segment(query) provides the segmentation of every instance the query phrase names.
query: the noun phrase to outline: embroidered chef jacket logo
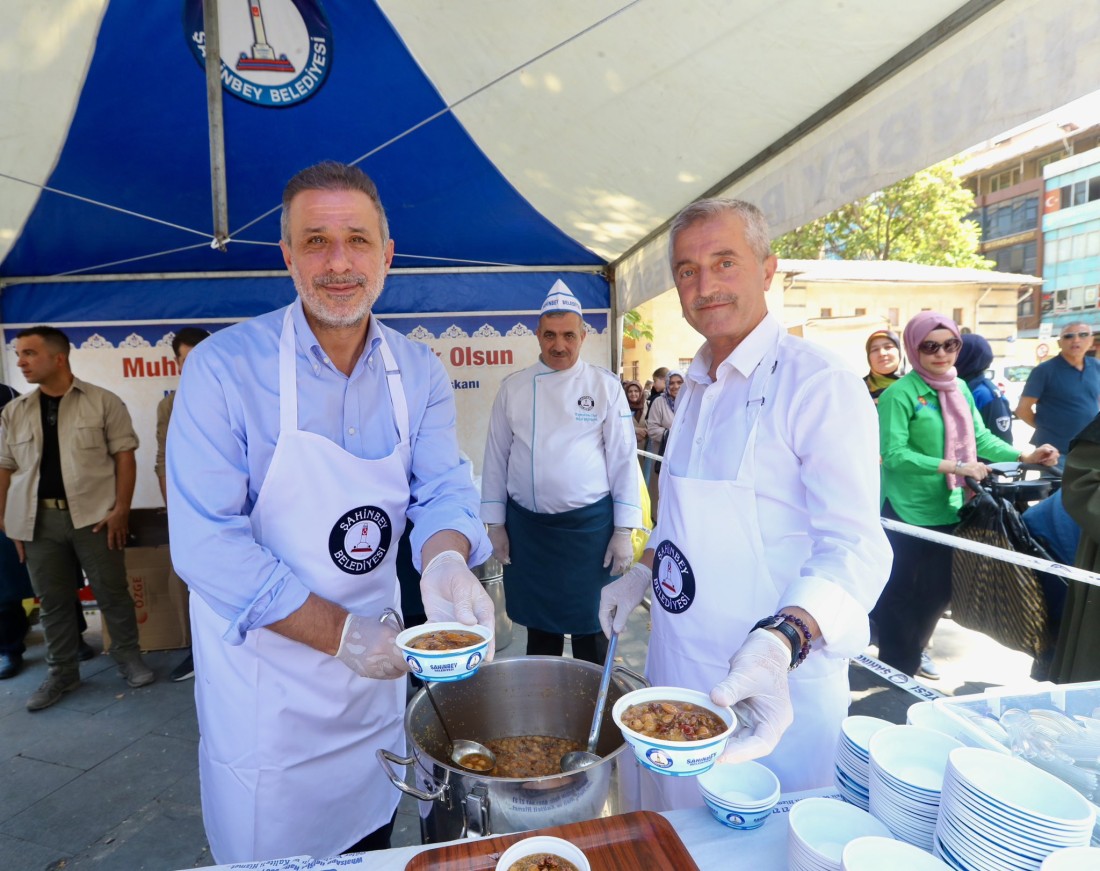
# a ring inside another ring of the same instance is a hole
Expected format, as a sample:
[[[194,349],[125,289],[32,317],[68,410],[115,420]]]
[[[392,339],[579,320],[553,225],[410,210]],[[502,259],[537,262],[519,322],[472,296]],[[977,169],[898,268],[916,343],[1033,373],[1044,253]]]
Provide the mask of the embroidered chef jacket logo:
[[[652,584],[654,597],[665,610],[675,614],[685,612],[694,601],[696,590],[694,574],[686,558],[670,540],[660,542],[655,551],[652,573]]]
[[[231,0],[222,3],[219,12],[221,59],[220,77],[223,89],[236,97],[260,106],[278,108],[294,105],[310,97],[319,90],[326,79],[332,63],[332,31],[320,0]],[[200,66],[204,68],[206,43],[201,0],[186,0],[184,26],[192,52]]]
[[[376,506],[363,506],[345,513],[334,525],[329,536],[329,551],[334,564],[343,571],[349,574],[361,575],[371,571],[384,560],[390,548],[392,537],[392,524],[386,512]]]
[[[578,410],[575,413],[575,419],[580,422],[597,422],[597,416],[594,411],[596,403],[593,397],[586,395],[582,395],[577,401],[576,405]]]

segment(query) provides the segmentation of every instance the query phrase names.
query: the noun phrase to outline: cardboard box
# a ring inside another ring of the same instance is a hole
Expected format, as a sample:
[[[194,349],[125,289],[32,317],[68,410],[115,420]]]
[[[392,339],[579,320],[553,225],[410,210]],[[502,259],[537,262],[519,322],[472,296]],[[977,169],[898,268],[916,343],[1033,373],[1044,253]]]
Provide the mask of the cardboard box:
[[[168,546],[126,548],[125,558],[130,594],[134,601],[139,633],[139,644],[142,651],[175,649],[187,647],[191,644],[187,587],[172,569]],[[104,650],[109,650],[111,640],[104,620],[102,630]]]

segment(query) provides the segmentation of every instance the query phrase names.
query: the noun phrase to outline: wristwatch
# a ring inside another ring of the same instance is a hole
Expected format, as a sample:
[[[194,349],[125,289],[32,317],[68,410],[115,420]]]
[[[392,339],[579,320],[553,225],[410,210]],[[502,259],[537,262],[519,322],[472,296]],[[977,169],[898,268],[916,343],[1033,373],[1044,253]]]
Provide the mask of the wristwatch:
[[[781,615],[774,615],[763,618],[752,627],[753,631],[760,629],[776,629],[790,642],[792,650],[791,657],[791,662],[788,670],[792,670],[798,666],[805,657],[803,650],[804,643],[798,629],[790,623]]]

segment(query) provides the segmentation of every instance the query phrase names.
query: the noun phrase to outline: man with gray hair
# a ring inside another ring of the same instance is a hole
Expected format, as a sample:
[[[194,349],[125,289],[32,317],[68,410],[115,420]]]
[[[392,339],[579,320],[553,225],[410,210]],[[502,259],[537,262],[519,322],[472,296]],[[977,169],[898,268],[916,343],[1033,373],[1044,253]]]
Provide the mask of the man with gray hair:
[[[770,252],[767,224],[759,209],[742,201],[717,199],[695,202],[676,217],[670,230],[670,264],[685,318],[706,340],[685,374],[660,478],[661,511],[643,558],[627,575],[604,589],[599,613],[604,632],[621,631],[646,590],[652,590],[652,628],[646,674],[653,684],[688,687],[709,693],[715,704],[733,705],[741,721],[719,762],[738,762],[757,757],[777,774],[785,792],[831,784],[835,746],[849,700],[846,660],[868,645],[868,615],[888,576],[891,552],[880,524],[876,409],[860,379],[827,351],[786,333],[779,320],[769,314],[765,300],[778,261]],[[638,800],[644,807],[663,810],[702,803],[691,779],[642,775]]]
[[[213,857],[217,863],[251,862],[306,853],[318,857],[388,847],[399,797],[376,764],[377,749],[404,754],[405,661],[394,642],[397,631],[386,612],[400,607],[395,561],[407,519],[415,525],[411,542],[427,618],[493,626],[493,603],[467,566],[483,563],[490,554],[469,468],[458,455],[453,394],[447,374],[431,349],[383,326],[371,315],[393,257],[394,246],[375,184],[357,167],[328,162],[301,171],[284,189],[281,248],[299,298],[287,307],[219,332],[191,351],[181,378],[168,436],[167,466],[170,537],[173,565],[189,587],[195,664],[203,815]]]

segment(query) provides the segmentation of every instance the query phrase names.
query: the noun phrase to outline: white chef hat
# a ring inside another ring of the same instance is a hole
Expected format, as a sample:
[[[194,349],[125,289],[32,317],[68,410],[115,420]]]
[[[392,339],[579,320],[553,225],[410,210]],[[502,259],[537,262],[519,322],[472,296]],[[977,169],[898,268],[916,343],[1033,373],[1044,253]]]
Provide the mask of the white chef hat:
[[[573,312],[583,317],[583,312],[580,303],[566,285],[559,279],[554,284],[543,303],[540,310],[540,316],[549,312]]]

